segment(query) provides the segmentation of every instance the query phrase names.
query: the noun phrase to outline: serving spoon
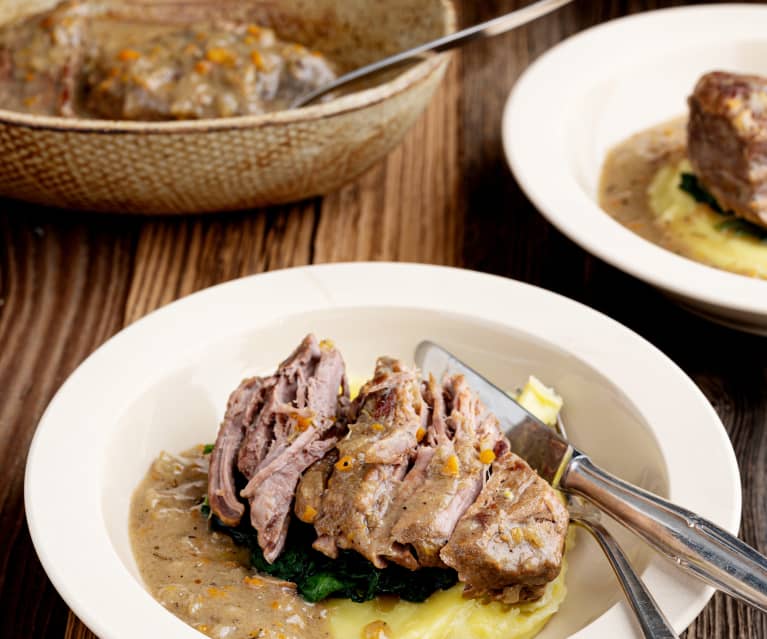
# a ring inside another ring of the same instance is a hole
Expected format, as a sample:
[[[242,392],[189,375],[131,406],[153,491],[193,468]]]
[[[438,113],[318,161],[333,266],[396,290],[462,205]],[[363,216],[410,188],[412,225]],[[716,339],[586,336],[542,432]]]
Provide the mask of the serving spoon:
[[[432,56],[459,47],[476,39],[487,39],[507,32],[543,16],[572,1],[573,0],[539,0],[539,1],[496,18],[417,46],[362,67],[341,76],[333,81],[299,97],[291,103],[291,108],[298,108],[306,106],[334,91],[394,68],[423,61]]]

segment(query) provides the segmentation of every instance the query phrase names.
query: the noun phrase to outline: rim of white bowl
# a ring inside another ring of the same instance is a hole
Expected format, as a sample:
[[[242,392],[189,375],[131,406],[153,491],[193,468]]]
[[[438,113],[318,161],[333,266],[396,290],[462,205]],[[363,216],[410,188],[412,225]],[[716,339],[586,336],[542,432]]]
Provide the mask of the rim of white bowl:
[[[25,501],[28,524],[37,553],[51,581],[72,610],[102,639],[131,639],[139,635],[191,639],[201,635],[162,607],[129,572],[115,552],[103,518],[101,480],[104,470],[98,457],[110,441],[109,427],[130,403],[166,373],[228,335],[244,333],[279,322],[281,318],[326,309],[373,307],[435,310],[493,323],[530,335],[574,355],[613,381],[637,408],[655,436],[667,466],[670,498],[710,519],[732,533],[737,533],[741,510],[741,487],[736,457],[720,420],[697,386],[663,353],[621,324],[577,302],[533,286],[492,275],[438,266],[378,263],[352,263],[295,268],[248,277],[204,290],[157,310],[115,335],[84,361],[62,386],[42,416],[28,455],[25,480]],[[642,577],[662,603],[677,631],[686,627],[710,599],[713,589],[671,570],[666,561],[654,556]],[[630,636],[634,628],[624,604],[618,603],[573,636],[584,639]],[[78,512],[92,514],[72,519],[74,494],[80,502]],[[689,455],[690,442],[695,441],[696,455]]]
[[[578,184],[567,168],[562,154],[567,147],[564,115],[569,88],[583,81],[584,70],[590,68],[603,69],[605,64],[615,65],[642,51],[615,53],[629,41],[644,49],[651,41],[654,56],[688,45],[723,42],[729,33],[737,33],[738,38],[763,40],[767,6],[717,4],[713,5],[667,8],[616,19],[576,34],[546,52],[523,73],[511,93],[504,110],[502,128],[504,149],[511,168],[520,186],[539,211],[563,233],[590,253],[637,278],[677,295],[712,305],[767,316],[767,282],[717,269],[677,255],[635,234],[610,217]]]

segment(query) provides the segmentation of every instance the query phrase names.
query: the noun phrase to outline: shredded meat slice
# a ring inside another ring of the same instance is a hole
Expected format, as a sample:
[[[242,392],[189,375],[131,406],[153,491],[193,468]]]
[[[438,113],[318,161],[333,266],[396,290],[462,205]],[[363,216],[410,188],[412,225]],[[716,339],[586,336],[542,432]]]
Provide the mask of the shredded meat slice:
[[[459,519],[474,501],[482,488],[489,467],[480,460],[480,453],[494,455],[494,448],[502,438],[497,419],[486,411],[477,397],[473,394],[462,376],[455,376],[439,386],[432,377],[429,381],[427,395],[433,408],[430,435],[434,442],[424,479],[418,490],[400,505],[398,518],[391,534],[397,543],[414,547],[420,566],[445,567],[439,553],[450,537]]]
[[[233,395],[211,457],[211,473],[209,481],[209,498],[213,513],[227,525],[237,525],[244,513],[244,505],[237,499],[235,462],[240,475],[248,482],[239,495],[248,500],[251,524],[258,533],[259,544],[267,561],[274,561],[283,549],[288,529],[290,512],[298,482],[304,471],[334,448],[338,438],[344,434],[349,403],[344,361],[339,353],[330,342],[320,343],[314,335],[308,335],[271,377],[247,379]]]
[[[389,358],[379,358],[374,378],[364,386],[356,403],[356,419],[349,427],[349,435],[337,444],[339,459],[330,478],[319,516],[314,523],[319,537],[313,547],[331,557],[336,557],[339,548],[356,550],[378,567],[385,567],[387,558],[411,568],[417,568],[417,563],[408,549],[397,546],[389,537],[393,522],[390,511],[393,501],[401,490],[409,491],[416,480],[417,474],[405,481],[410,463],[415,457],[418,445],[419,429],[425,430],[428,417],[428,408],[421,394],[419,377],[416,372]]]
[[[214,448],[211,454],[208,484],[208,495],[211,511],[225,524],[231,526],[238,525],[244,513],[244,505],[237,499],[235,483],[235,460],[244,437],[246,425],[263,404],[264,396],[269,387],[273,384],[273,380],[255,377],[246,380],[231,394],[224,419],[219,431]]]

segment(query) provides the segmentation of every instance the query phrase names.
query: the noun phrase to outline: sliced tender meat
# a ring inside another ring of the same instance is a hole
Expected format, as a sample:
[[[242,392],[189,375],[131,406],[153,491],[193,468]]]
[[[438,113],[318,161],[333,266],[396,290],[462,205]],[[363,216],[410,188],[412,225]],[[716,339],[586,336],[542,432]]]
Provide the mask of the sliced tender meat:
[[[326,456],[313,464],[305,471],[300,480],[296,491],[294,511],[298,519],[306,523],[313,523],[320,511],[324,494],[327,488],[328,481],[338,458],[337,450],[333,448]]]
[[[477,597],[496,598],[511,603],[537,598],[541,595],[544,585],[556,578],[560,571],[569,519],[567,511],[556,492],[521,459],[512,453],[505,453],[494,462],[491,477],[475,502],[460,519],[449,541],[440,553],[442,560],[449,566],[457,570],[460,580],[468,585],[465,595]]]
[[[244,512],[244,506],[237,498],[235,484],[235,461],[244,436],[246,426],[254,414],[258,412],[263,404],[265,394],[274,381],[255,377],[246,380],[231,394],[224,419],[219,431],[214,448],[211,454],[208,485],[208,497],[212,512],[225,524],[229,526],[238,525]]]
[[[432,407],[432,419],[429,435],[435,442],[423,481],[416,492],[400,504],[397,522],[391,531],[394,541],[403,545],[411,545],[415,550],[419,564],[423,566],[445,567],[439,553],[450,537],[459,519],[475,500],[484,484],[488,469],[495,456],[494,449],[502,437],[497,418],[487,412],[478,398],[472,393],[463,376],[456,376],[445,381],[444,387],[436,384],[433,378],[429,379],[427,396]]]
[[[393,528],[402,513],[402,506],[416,497],[420,493],[427,478],[427,472],[436,450],[432,445],[427,444],[418,447],[413,464],[399,484],[394,487],[396,492],[391,500],[391,504],[376,531],[375,537],[381,550],[380,554],[384,559],[389,560],[411,570],[415,570],[422,565],[413,551],[413,546],[399,542],[393,534]]]
[[[389,358],[379,358],[374,378],[363,387],[355,405],[356,419],[349,427],[349,433],[338,445],[339,460],[333,470],[315,527],[319,535],[314,548],[333,558],[339,549],[354,549],[378,567],[385,567],[387,557],[409,567],[418,567],[410,551],[394,544],[390,537],[390,529],[394,522],[390,512],[393,502],[403,488],[407,493],[419,478],[418,472],[405,481],[410,462],[415,458],[419,439],[425,436],[429,409],[421,394],[420,381],[416,372]]]
[[[333,449],[339,438],[345,431],[348,386],[345,375],[345,365],[339,352],[328,342],[319,343],[311,334],[277,372],[277,381],[270,390],[253,431],[255,438],[246,437],[241,448],[240,469],[249,481],[240,494],[249,501],[251,523],[258,533],[259,544],[267,561],[273,562],[282,551],[287,533],[291,507],[298,482],[303,472]],[[252,470],[250,464],[257,457],[248,455],[255,449],[247,447],[255,441],[257,445],[259,462]],[[264,434],[271,432],[268,452],[262,458]]]
[[[688,146],[689,158],[697,175],[722,208],[761,226],[767,226],[767,79],[762,77],[721,72],[711,72],[700,79],[689,99]]]

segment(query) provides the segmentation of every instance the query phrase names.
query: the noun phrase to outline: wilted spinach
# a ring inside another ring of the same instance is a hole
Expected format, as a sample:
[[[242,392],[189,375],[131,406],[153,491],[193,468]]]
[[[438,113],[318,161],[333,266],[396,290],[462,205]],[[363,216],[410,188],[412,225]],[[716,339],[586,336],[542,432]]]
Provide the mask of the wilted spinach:
[[[331,559],[310,547],[316,536],[313,527],[294,518],[291,522],[285,548],[279,558],[271,565],[266,561],[258,544],[256,532],[246,523],[234,529],[224,525],[214,516],[210,521],[214,529],[229,534],[237,544],[250,548],[252,566],[258,571],[296,584],[297,590],[306,601],[315,602],[331,597],[351,599],[356,602],[363,602],[382,594],[396,595],[407,601],[422,602],[437,590],[450,588],[458,581],[456,572],[450,569],[428,568],[413,571],[394,565],[379,569],[355,551],[341,550],[337,559]]]

